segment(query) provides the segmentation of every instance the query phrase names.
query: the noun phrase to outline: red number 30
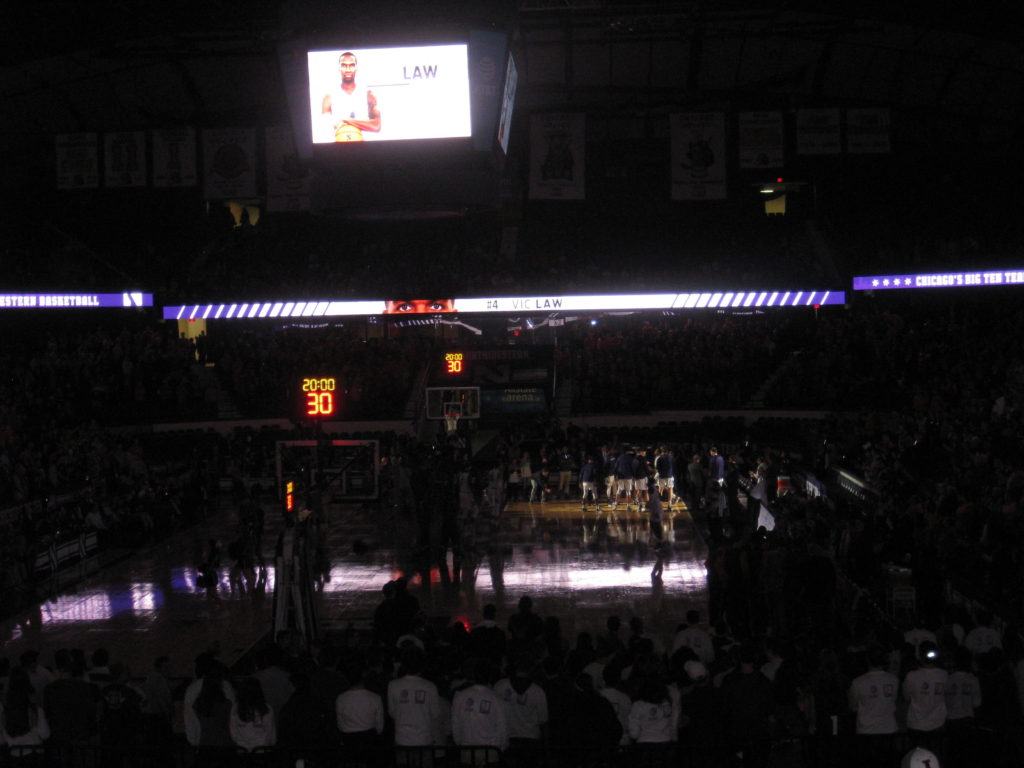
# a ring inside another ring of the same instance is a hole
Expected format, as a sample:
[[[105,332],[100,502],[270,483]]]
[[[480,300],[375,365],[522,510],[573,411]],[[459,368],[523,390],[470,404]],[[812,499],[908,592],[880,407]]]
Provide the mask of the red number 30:
[[[307,415],[312,416],[328,416],[333,414],[334,410],[334,395],[330,392],[307,392],[306,397]]]

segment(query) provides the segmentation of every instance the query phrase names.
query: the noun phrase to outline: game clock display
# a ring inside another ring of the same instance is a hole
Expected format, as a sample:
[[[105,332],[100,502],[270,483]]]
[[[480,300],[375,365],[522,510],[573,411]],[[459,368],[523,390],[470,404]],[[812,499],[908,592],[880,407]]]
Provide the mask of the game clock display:
[[[465,364],[464,353],[458,352],[448,352],[444,354],[443,364],[444,362],[444,373],[451,375],[459,375],[465,372]]]
[[[337,407],[338,383],[336,377],[330,376],[321,376],[319,377],[302,377],[300,383],[301,405],[300,414],[305,418],[315,419],[330,418],[336,415]]]

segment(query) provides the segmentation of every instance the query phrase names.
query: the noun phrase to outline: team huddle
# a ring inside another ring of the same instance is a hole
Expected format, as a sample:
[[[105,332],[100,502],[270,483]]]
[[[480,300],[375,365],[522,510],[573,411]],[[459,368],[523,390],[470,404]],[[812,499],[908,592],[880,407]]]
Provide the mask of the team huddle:
[[[588,495],[592,500],[597,510],[601,509],[599,488],[603,481],[605,498],[612,510],[617,510],[620,502],[624,503],[626,511],[633,504],[638,512],[649,511],[653,514],[661,510],[663,500],[670,511],[677,500],[675,493],[675,478],[676,466],[673,452],[665,446],[657,447],[652,460],[645,449],[626,446],[619,453],[603,449],[599,466],[593,456],[588,456],[579,473],[582,509],[586,512]]]

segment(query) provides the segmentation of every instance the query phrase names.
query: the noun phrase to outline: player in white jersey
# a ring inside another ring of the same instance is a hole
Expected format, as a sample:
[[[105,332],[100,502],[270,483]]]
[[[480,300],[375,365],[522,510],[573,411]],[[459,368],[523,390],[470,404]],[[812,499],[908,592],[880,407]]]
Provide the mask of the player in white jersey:
[[[358,87],[356,81],[358,62],[354,53],[347,51],[339,56],[339,70],[341,78],[339,87],[324,95],[322,102],[322,113],[330,122],[333,129],[336,142],[364,141],[363,131],[379,132],[381,128],[381,114],[378,107],[376,95],[370,89]]]

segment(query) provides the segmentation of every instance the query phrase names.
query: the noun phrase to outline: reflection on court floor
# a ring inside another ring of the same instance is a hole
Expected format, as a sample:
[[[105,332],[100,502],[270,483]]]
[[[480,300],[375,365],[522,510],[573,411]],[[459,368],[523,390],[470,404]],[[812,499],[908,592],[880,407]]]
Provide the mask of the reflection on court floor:
[[[500,622],[507,620],[522,595],[530,594],[540,615],[556,615],[569,642],[582,630],[599,631],[608,615],[643,617],[650,630],[669,635],[690,607],[703,608],[707,600],[703,546],[684,507],[665,513],[661,532],[636,508],[580,507],[579,501],[510,502],[498,515],[455,517],[456,540],[443,541],[441,520],[428,521],[371,506],[333,506],[328,509],[325,540],[328,563],[318,586],[319,613],[327,626],[368,623],[386,582],[405,575],[423,610],[438,623],[458,620],[471,624],[480,619],[483,604],[496,603]],[[59,648],[109,649],[114,659],[127,663],[135,674],[144,675],[157,655],[170,655],[175,673],[189,675],[193,657],[214,643],[220,644],[223,661],[230,663],[269,629],[274,583],[273,549],[282,524],[271,499],[264,500],[268,523],[263,545],[267,592],[233,592],[226,563],[222,564],[214,590],[202,588],[196,566],[208,538],[231,541],[237,523],[231,511],[126,559],[59,594],[48,594],[25,610],[0,622],[3,654],[12,660],[29,647],[41,650],[48,665]]]

